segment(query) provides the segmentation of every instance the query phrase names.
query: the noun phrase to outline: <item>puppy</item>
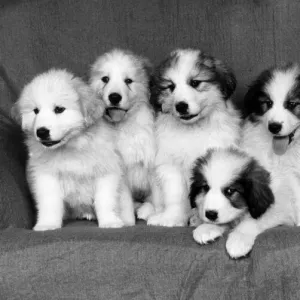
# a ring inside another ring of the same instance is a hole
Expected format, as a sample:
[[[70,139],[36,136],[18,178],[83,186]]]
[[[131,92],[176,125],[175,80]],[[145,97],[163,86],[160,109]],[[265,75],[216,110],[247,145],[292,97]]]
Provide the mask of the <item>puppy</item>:
[[[37,206],[38,213],[37,220],[34,230],[39,231],[56,229],[61,227],[63,218],[74,217],[91,219],[96,216],[100,227],[118,227],[134,224],[134,216],[132,199],[124,181],[121,161],[115,151],[113,141],[113,132],[107,124],[102,120],[103,108],[89,87],[83,81],[67,71],[53,69],[35,77],[23,90],[12,112],[17,115],[26,135],[26,141],[29,151],[29,158],[27,168],[28,181]],[[72,213],[68,214],[69,209]]]
[[[204,54],[200,50],[188,49],[180,49],[171,53],[158,67],[154,75],[153,81],[151,102],[158,111],[155,130],[157,142],[156,169],[156,175],[158,179],[162,195],[155,205],[155,213],[149,217],[147,223],[151,225],[174,226],[183,226],[187,224],[190,212],[190,207],[188,199],[190,180],[190,171],[196,158],[206,153],[207,149],[214,147],[226,147],[237,144],[240,132],[240,116],[233,106],[230,98],[236,87],[236,81],[233,73],[220,61]]]
[[[117,148],[121,155],[126,167],[126,174],[133,197],[136,201],[150,203],[150,199],[155,193],[154,183],[152,177],[155,153],[154,124],[154,112],[149,102],[150,93],[149,88],[149,63],[146,59],[136,55],[131,52],[118,49],[114,49],[98,58],[92,67],[90,82],[91,86],[98,96],[99,100],[103,103],[105,110],[104,117],[108,125],[111,124],[117,136]],[[138,218],[146,218],[152,211],[152,207],[147,204],[137,211]]]
[[[254,240],[245,246],[242,242],[238,244],[240,238],[239,229],[248,220],[262,218],[267,209],[274,203],[274,196],[270,186],[270,174],[254,159],[236,148],[228,148],[226,149],[214,149],[210,150],[202,157],[197,159],[192,174],[190,193],[189,196],[192,208],[197,207],[197,211],[201,225],[194,230],[193,236],[196,241],[201,244],[206,244],[215,240],[224,234],[225,231],[232,229],[226,244],[226,248],[229,254],[232,258],[236,258],[246,255],[253,247]],[[245,227],[250,231],[252,229]]]
[[[236,251],[231,255],[237,257],[242,256],[251,249],[253,243],[257,235],[267,229],[280,225],[300,225],[300,219],[299,217],[300,213],[300,164],[299,160],[300,154],[300,132],[299,128],[300,122],[300,71],[297,64],[288,64],[281,67],[276,67],[263,71],[258,77],[250,86],[244,100],[245,112],[246,120],[242,131],[241,148],[257,160],[271,175],[271,188],[275,198],[275,202],[261,218],[245,220],[238,225],[238,230],[235,239],[231,239],[230,243],[235,245],[231,247]]]

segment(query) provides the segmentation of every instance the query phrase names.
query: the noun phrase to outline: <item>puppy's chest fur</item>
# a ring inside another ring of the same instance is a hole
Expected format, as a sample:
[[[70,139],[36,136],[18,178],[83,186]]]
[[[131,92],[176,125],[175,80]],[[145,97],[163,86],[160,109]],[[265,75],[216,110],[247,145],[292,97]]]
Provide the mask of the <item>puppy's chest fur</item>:
[[[265,168],[271,172],[273,179],[280,178],[284,178],[284,176],[290,174],[291,172],[295,175],[299,177],[299,185],[300,183],[300,137],[298,132],[295,139],[291,143],[288,147],[287,151],[282,155],[276,155],[273,150],[272,143],[272,138],[266,129],[263,124],[254,124],[248,121],[244,126],[242,139],[241,143],[241,147],[256,158]]]
[[[34,185],[35,178],[43,174],[48,174],[53,176],[58,179],[66,201],[74,204],[84,201],[90,202],[94,195],[95,189],[95,180],[109,173],[121,173],[120,162],[118,157],[108,136],[104,135],[101,131],[96,130],[69,142],[61,148],[52,150],[43,148],[40,144],[32,143],[29,147],[30,155],[27,169],[29,182]],[[71,201],[67,201],[70,197]]]
[[[168,163],[180,165],[184,170],[190,170],[190,169],[197,158],[205,154],[209,148],[218,147],[226,147],[234,145],[237,145],[239,136],[239,123],[240,121],[238,115],[231,115],[220,112],[215,112],[213,116],[208,120],[204,120],[196,125],[189,125],[183,124],[170,115],[166,114],[162,114],[158,117],[156,125],[156,132],[158,149],[156,161],[156,164],[161,164]]]
[[[120,123],[116,125],[116,139],[117,149],[121,155],[123,159],[126,166],[137,164],[141,164],[147,166],[152,165],[154,160],[155,152],[154,125],[154,117],[152,112],[149,107],[145,104],[146,105],[140,105],[139,109],[129,116],[125,121]]]

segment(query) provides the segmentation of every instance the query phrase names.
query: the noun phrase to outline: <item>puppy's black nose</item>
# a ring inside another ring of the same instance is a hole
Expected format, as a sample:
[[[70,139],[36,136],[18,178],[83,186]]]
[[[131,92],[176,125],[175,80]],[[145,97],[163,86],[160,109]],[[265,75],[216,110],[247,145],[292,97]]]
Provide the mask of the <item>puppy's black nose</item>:
[[[36,132],[37,137],[38,137],[43,140],[48,140],[50,137],[50,132],[47,128],[43,127],[39,128],[38,128]]]
[[[206,218],[212,221],[215,221],[218,217],[218,212],[214,210],[207,210],[205,213]]]
[[[179,112],[181,114],[186,114],[188,110],[188,104],[186,102],[180,101],[182,102],[178,102],[175,107],[178,113]]]
[[[282,128],[282,124],[275,122],[271,123],[269,123],[268,128],[271,133],[276,134],[280,132]]]
[[[109,101],[114,105],[118,105],[122,98],[123,97],[119,94],[117,93],[113,93],[109,95]]]

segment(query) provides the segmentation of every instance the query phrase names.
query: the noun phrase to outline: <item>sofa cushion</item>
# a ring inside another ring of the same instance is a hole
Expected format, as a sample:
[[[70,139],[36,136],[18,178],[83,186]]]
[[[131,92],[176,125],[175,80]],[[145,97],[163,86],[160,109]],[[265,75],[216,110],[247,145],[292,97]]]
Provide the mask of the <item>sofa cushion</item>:
[[[38,232],[21,229],[8,229],[0,232],[0,291],[3,299],[57,299],[114,299],[131,300],[135,299],[188,300],[242,300],[259,300],[274,299],[279,300],[300,299],[300,291],[298,287],[300,279],[300,229],[281,228],[270,230],[260,236],[249,258],[236,261],[229,258],[225,252],[225,237],[211,245],[199,246],[192,239],[192,228],[167,228],[146,226],[142,224],[134,227],[115,229],[99,229],[93,222],[77,222],[69,224],[61,230]]]

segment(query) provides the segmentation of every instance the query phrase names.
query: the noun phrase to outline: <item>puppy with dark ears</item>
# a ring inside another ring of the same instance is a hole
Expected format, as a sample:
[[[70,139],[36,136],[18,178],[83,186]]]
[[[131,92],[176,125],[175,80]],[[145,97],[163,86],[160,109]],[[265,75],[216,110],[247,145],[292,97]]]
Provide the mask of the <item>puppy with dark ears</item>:
[[[229,254],[232,258],[236,258],[247,255],[252,249],[256,237],[259,233],[258,226],[254,225],[257,220],[263,220],[264,215],[274,202],[274,195],[271,188],[271,183],[270,174],[254,159],[249,156],[244,152],[235,148],[229,148],[227,149],[213,149],[208,151],[206,155],[198,159],[194,166],[189,197],[193,208],[197,207],[194,214],[198,216],[198,221],[194,216],[192,220],[196,226],[202,224],[193,231],[193,236],[196,241],[201,244],[206,244],[215,240],[231,229],[226,247]],[[240,233],[242,227],[244,235]]]
[[[155,131],[157,139],[156,172],[160,187],[163,195],[157,205],[156,213],[149,217],[147,221],[149,225],[176,226],[183,226],[187,224],[190,212],[189,202],[185,201],[188,197],[190,184],[190,171],[194,162],[199,156],[204,155],[209,148],[216,147],[222,148],[237,145],[240,137],[240,116],[230,99],[236,87],[236,80],[232,71],[219,60],[202,52],[198,49],[177,49],[170,53],[166,59],[157,67],[152,80],[152,89],[151,102],[157,112]]]

